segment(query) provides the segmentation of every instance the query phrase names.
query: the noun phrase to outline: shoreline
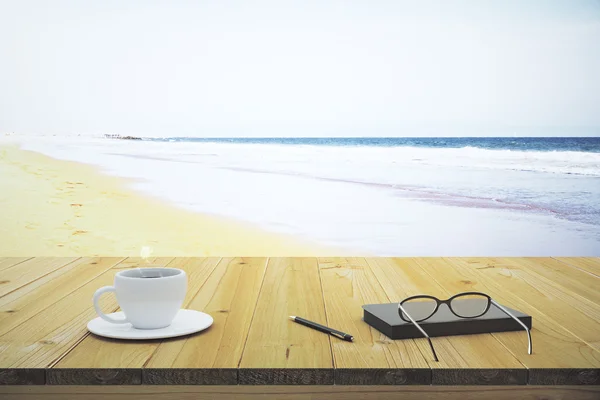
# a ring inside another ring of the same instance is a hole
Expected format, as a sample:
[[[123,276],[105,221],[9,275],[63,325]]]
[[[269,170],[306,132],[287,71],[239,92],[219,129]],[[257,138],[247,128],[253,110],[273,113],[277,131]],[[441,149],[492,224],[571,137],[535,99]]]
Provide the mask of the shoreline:
[[[348,254],[348,250],[332,248],[286,234],[270,232],[242,221],[181,209],[153,196],[147,196],[126,186],[132,179],[106,175],[92,165],[56,159],[37,152],[21,149],[16,143],[0,143],[0,193],[6,193],[0,199],[2,211],[0,230],[0,257],[17,256],[139,256],[143,246],[152,248],[152,256],[326,256]]]
[[[96,254],[98,250],[137,255],[143,247],[153,247],[157,255],[280,256],[545,256],[549,254],[565,256],[599,256],[600,227],[586,222],[598,208],[576,191],[587,191],[594,182],[592,178],[571,178],[525,173],[484,171],[473,166],[451,170],[407,162],[390,171],[384,168],[391,159],[374,162],[369,149],[348,160],[349,153],[340,154],[319,165],[320,156],[300,148],[274,154],[271,150],[251,151],[247,148],[176,145],[111,145],[103,141],[58,139],[50,141],[3,141],[14,145],[0,154],[0,192],[16,193],[0,200],[4,213],[0,218],[0,250],[29,256],[33,250],[58,254]],[[512,207],[483,200],[497,195],[501,202],[544,198],[545,211]],[[550,210],[562,211],[566,196],[571,201],[576,219],[564,219]],[[324,168],[324,179],[307,178],[316,165]],[[438,187],[467,192],[458,197],[436,191]],[[27,250],[19,249],[19,237],[26,238]],[[391,178],[392,172],[402,186],[388,184]],[[81,224],[82,215],[89,217],[86,227]],[[425,186],[426,190],[415,190],[415,184]],[[70,253],[57,247],[70,247]],[[78,197],[87,195],[87,203]],[[216,157],[202,158],[213,153]]]

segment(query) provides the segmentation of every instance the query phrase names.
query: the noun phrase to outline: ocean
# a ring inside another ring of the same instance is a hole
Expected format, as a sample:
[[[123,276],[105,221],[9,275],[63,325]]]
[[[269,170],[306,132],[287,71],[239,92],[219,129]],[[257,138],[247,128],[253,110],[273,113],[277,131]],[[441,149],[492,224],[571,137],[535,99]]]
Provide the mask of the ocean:
[[[194,142],[217,143],[237,143],[256,144],[334,146],[404,147],[449,148],[458,148],[471,147],[484,149],[537,151],[561,151],[600,152],[600,137],[526,137],[522,138],[502,137],[453,137],[435,138],[375,137],[321,138],[202,138],[176,137],[167,137],[165,138],[142,138],[142,140],[165,142]]]
[[[282,232],[361,254],[388,256],[531,256],[563,255],[600,256],[600,138],[321,138],[234,138],[220,139],[173,137],[132,140],[74,136],[19,139],[22,147],[55,157],[97,165],[106,173],[135,179],[133,189],[190,210],[243,220],[276,232]]]

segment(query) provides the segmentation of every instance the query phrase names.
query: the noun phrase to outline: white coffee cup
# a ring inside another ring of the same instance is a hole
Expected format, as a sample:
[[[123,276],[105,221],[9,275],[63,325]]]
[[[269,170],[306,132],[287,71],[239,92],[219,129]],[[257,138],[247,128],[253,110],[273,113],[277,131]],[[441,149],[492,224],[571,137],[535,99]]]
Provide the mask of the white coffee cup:
[[[169,326],[182,306],[187,290],[187,274],[181,269],[153,267],[155,268],[137,268],[118,272],[115,276],[114,286],[106,286],[97,290],[93,297],[94,307],[99,316],[106,321],[117,324],[131,323],[134,328],[141,329],[157,329]],[[98,304],[100,296],[107,292],[115,292],[119,306],[125,315],[125,319],[115,319],[103,313]]]

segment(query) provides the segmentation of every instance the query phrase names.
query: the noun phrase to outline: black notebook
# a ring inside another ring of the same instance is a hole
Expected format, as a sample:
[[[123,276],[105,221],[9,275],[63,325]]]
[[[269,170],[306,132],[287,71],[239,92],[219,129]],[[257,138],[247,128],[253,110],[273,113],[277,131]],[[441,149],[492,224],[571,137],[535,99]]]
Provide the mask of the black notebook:
[[[493,304],[485,314],[479,317],[471,319],[460,318],[453,314],[444,303],[430,319],[417,323],[431,337],[499,332],[516,331],[524,331],[524,327]],[[363,306],[364,311],[363,320],[392,339],[399,339],[422,338],[423,334],[410,322],[406,322],[398,315],[398,303],[389,303],[387,304],[369,304]],[[502,305],[530,329],[532,325],[532,317],[521,312]],[[418,307],[418,304],[411,304],[411,307]],[[407,309],[408,314],[412,312]]]

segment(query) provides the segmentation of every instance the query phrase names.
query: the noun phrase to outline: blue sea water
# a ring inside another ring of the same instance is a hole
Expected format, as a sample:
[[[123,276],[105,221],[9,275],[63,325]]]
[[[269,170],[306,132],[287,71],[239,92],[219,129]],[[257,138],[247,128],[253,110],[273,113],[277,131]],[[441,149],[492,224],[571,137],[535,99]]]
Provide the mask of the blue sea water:
[[[546,151],[567,151],[600,153],[600,137],[443,137],[435,138],[431,137],[423,138],[392,137],[320,138],[204,138],[182,137],[168,137],[166,138],[143,138],[147,140],[161,142],[199,142],[222,143],[257,144],[288,145],[336,146],[411,147],[438,148],[460,148],[469,147],[496,150]]]

